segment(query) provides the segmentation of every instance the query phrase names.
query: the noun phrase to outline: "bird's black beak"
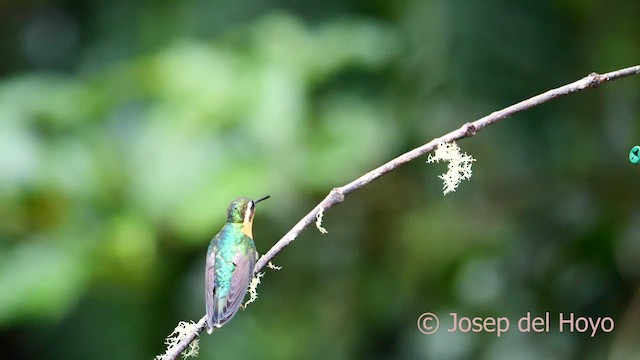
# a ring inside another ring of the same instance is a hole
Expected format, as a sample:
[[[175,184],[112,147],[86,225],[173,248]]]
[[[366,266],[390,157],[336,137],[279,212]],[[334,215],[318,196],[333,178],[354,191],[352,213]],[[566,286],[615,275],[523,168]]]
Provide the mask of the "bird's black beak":
[[[260,202],[269,198],[270,198],[270,195],[268,195],[266,196],[254,201],[254,204],[256,204]]]

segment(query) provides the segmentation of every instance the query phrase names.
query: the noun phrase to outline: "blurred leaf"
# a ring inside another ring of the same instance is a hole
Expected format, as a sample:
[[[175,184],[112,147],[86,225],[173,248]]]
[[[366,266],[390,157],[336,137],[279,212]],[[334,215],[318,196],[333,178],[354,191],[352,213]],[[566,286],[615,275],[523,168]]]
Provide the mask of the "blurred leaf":
[[[58,318],[72,308],[84,291],[87,280],[86,270],[84,260],[73,251],[61,245],[52,243],[46,239],[35,239],[28,242],[21,243],[11,250],[3,252],[0,256],[0,308],[0,324],[7,324],[23,318]]]

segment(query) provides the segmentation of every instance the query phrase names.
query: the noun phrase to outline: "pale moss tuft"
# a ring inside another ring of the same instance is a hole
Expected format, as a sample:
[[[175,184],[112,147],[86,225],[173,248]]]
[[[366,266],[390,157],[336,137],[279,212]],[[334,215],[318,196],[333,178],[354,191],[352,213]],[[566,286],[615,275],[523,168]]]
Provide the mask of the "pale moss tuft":
[[[167,350],[165,354],[167,353],[181,341],[184,337],[193,332],[197,332],[198,327],[196,323],[192,321],[187,322],[181,321],[169,336],[165,339],[165,343],[167,346]],[[182,353],[183,359],[186,359],[190,357],[197,357],[199,350],[199,342],[196,337]],[[155,360],[164,360],[165,356],[164,354],[155,357]]]
[[[262,272],[255,275],[250,284],[249,289],[250,299],[248,300],[242,305],[243,309],[246,309],[247,306],[258,298],[257,288],[261,281],[262,276],[264,276],[264,272]]]
[[[316,220],[315,224],[318,230],[323,234],[329,233],[328,232],[322,225],[323,217],[324,213],[324,209],[322,208],[321,207],[319,211],[316,215]]]
[[[439,144],[433,155],[429,155],[427,163],[431,163],[443,161],[448,161],[448,171],[444,174],[440,175],[439,178],[443,180],[443,192],[445,195],[450,192],[454,192],[462,180],[469,180],[472,174],[472,163],[477,160],[465,153],[461,155],[460,149],[454,141],[450,143],[443,143]]]

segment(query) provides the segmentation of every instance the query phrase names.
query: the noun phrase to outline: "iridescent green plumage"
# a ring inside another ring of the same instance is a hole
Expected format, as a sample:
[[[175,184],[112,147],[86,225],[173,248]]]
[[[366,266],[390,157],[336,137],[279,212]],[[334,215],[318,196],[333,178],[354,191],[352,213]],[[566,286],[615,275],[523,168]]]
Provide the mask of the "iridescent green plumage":
[[[254,201],[247,198],[238,198],[231,203],[228,209],[227,222],[219,233],[214,236],[208,248],[205,271],[206,307],[206,316],[209,334],[216,327],[221,327],[235,315],[243,300],[252,277],[257,258],[257,254],[254,242],[252,238],[252,226],[255,204],[267,198],[267,197]]]

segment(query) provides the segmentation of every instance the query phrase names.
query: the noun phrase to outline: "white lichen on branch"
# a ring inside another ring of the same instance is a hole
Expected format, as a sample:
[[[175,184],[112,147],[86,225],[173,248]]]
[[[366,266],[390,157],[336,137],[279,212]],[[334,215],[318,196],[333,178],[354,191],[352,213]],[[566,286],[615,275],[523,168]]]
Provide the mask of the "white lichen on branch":
[[[196,323],[192,321],[187,322],[181,321],[170,335],[165,339],[165,343],[167,346],[167,353],[183,339],[184,337],[193,332],[198,333],[198,327]],[[198,339],[194,339],[182,353],[183,359],[186,359],[190,357],[197,357],[199,350],[199,344]],[[155,357],[155,360],[164,360],[166,355],[159,355]]]
[[[321,207],[319,211],[316,215],[316,220],[315,224],[318,230],[323,234],[329,233],[328,232],[322,225],[323,217],[324,213],[324,209],[322,208]]]
[[[264,276],[265,272],[260,272],[255,275],[249,285],[248,291],[250,298],[242,306],[244,311],[248,305],[257,300],[258,296],[257,287],[261,282],[261,278]],[[275,270],[281,270],[282,267],[274,265],[271,261],[267,265],[268,268]]]
[[[450,192],[454,192],[461,181],[470,179],[472,172],[472,162],[477,161],[472,156],[465,153],[461,155],[460,149],[455,142],[449,143],[440,143],[433,154],[428,157],[427,163],[431,163],[443,161],[448,161],[448,171],[444,174],[440,175],[439,178],[443,180],[443,191],[444,195]]]
[[[258,298],[257,288],[261,281],[262,276],[264,276],[264,272],[260,272],[255,275],[251,281],[248,291],[250,296],[249,300],[247,300],[242,306],[245,310],[247,306]]]

